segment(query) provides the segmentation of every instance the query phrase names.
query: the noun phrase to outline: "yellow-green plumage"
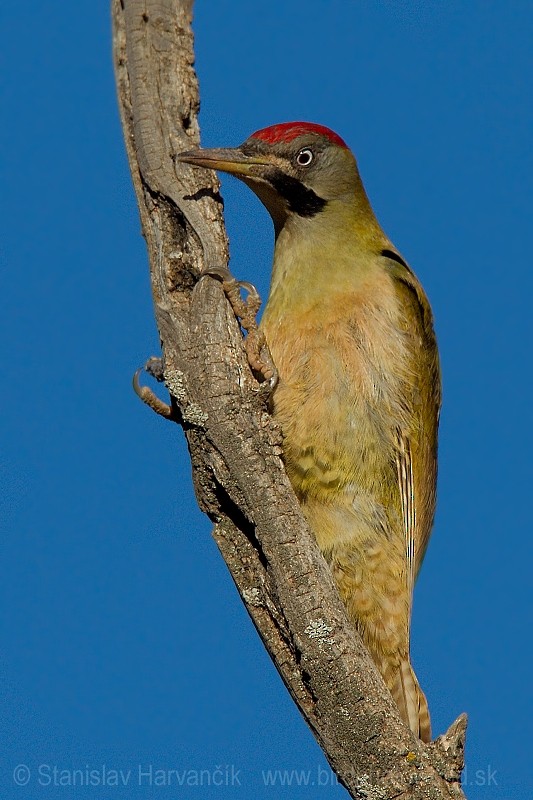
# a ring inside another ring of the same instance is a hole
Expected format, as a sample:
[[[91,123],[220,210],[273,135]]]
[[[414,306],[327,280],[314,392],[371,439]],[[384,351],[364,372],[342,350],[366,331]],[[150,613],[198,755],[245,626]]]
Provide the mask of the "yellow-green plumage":
[[[426,742],[431,737],[427,703],[409,663],[409,640],[413,584],[429,538],[435,503],[437,425],[440,402],[439,366],[430,308],[421,286],[379,226],[364,191],[353,156],[337,137],[298,122],[298,136],[287,124],[255,133],[239,151],[200,151],[187,155],[194,164],[207,152],[217,168],[238,174],[258,195],[271,213],[277,231],[271,289],[261,323],[280,377],[272,399],[272,411],[283,432],[283,451],[287,472],[318,545],[330,565],[344,603],[385,680],[407,725]],[[310,150],[316,165],[300,167],[298,156]],[[277,139],[279,127],[286,136]]]
[[[273,285],[261,323],[279,373],[279,383],[273,398],[273,412],[284,433],[284,454],[288,475],[319,545],[331,566],[343,599],[406,719],[424,738],[429,739],[429,718],[424,698],[409,667],[409,629],[413,576],[420,564],[433,515],[436,448],[438,365],[429,308],[417,280],[400,265],[385,265],[381,250],[393,247],[383,235],[375,238],[375,249],[359,252],[353,243],[357,231],[331,207],[332,220],[324,219],[330,237],[339,223],[334,269],[325,260],[326,249],[317,229],[316,236],[302,237],[295,253],[289,231],[276,244]],[[408,441],[414,466],[413,493],[417,499],[413,566],[409,565],[399,472],[402,439]]]

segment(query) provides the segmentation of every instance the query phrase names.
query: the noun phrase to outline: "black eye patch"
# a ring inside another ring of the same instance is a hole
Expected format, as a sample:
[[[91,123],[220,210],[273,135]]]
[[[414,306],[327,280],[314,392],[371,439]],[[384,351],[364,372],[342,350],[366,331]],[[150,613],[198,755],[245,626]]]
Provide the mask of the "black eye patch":
[[[278,169],[273,169],[268,171],[265,176],[276,191],[280,195],[286,200],[289,210],[303,217],[313,217],[323,209],[328,202],[319,196],[311,189],[305,186],[302,182]]]

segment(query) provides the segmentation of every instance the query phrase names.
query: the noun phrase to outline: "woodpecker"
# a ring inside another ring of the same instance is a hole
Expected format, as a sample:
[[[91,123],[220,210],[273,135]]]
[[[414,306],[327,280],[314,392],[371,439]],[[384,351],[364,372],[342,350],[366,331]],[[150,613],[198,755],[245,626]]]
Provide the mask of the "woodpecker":
[[[440,369],[431,308],[419,280],[378,224],[364,188],[354,156],[342,138],[323,125],[289,121],[256,131],[241,146],[231,149],[199,149],[180,154],[179,160],[199,167],[215,169],[238,177],[254,191],[273,218],[275,247],[270,291],[261,324],[280,378],[272,396],[272,413],[282,429],[284,464],[309,525],[331,569],[344,604],[391,693],[406,724],[423,742],[431,739],[429,709],[410,662],[410,630],[413,586],[424,556],[433,523],[436,495],[438,418],[440,406]]]

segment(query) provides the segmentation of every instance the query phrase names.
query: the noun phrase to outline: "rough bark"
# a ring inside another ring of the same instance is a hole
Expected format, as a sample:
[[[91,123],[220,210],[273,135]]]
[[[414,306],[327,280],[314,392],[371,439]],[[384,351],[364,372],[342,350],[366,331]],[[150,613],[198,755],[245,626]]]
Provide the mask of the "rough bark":
[[[126,145],[148,251],[156,318],[161,338],[165,382],[171,396],[173,418],[181,424],[187,437],[198,504],[215,523],[214,536],[250,615],[281,676],[343,785],[354,798],[464,798],[460,786],[466,719],[462,715],[445,735],[426,747],[402,723],[388,691],[348,619],[328,569],[306,525],[283,468],[279,432],[266,410],[264,396],[248,365],[241,328],[218,280],[202,273],[208,268],[227,265],[228,252],[216,175],[175,163],[175,154],[199,144],[198,97],[191,28],[192,0],[113,0],[114,53],[118,95]]]

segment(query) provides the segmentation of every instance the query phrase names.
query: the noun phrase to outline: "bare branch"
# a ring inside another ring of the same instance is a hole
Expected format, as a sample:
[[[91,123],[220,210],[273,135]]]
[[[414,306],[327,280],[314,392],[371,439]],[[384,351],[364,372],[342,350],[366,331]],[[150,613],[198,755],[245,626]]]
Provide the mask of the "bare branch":
[[[445,736],[426,747],[406,729],[382,680],[347,616],[326,564],[304,520],[282,465],[280,434],[266,410],[264,395],[250,368],[241,329],[216,272],[226,268],[228,255],[217,176],[174,162],[175,154],[198,144],[198,89],[194,66],[190,0],[113,0],[114,52],[119,101],[127,150],[148,250],[156,317],[161,337],[165,383],[171,395],[172,418],[180,422],[187,436],[198,503],[215,523],[214,536],[249,613],[289,691],[314,732],[333,769],[354,798],[459,798],[466,718],[460,717]],[[170,414],[163,402],[158,413]]]

